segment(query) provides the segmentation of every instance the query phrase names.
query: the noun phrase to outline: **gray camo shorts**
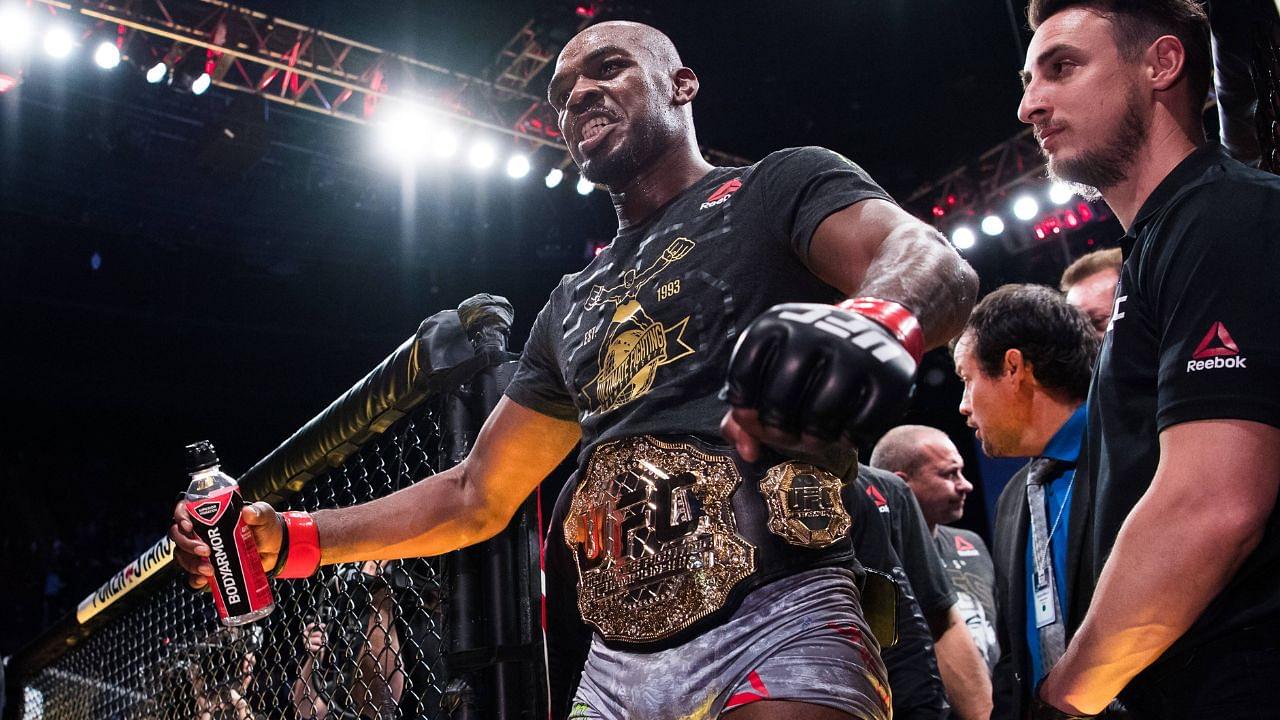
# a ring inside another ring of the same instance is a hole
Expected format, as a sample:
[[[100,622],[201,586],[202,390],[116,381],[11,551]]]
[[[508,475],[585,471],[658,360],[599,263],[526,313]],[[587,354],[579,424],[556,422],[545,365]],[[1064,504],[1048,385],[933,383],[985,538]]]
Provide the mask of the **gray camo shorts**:
[[[784,578],[752,591],[728,621],[675,648],[649,653],[630,652],[608,648],[598,636],[594,636],[569,720],[711,720],[744,705],[761,700],[806,702],[838,709],[860,720],[889,720],[891,703],[887,675],[879,656],[879,646],[864,621],[858,602],[859,593],[852,572],[839,568],[819,568]]]

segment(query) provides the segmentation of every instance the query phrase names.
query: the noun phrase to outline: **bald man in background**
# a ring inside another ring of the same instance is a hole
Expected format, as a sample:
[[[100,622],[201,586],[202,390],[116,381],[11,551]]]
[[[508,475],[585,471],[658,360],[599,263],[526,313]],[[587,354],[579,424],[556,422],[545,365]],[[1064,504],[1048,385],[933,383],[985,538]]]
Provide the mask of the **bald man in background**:
[[[1000,655],[995,629],[994,570],[990,553],[981,537],[972,532],[948,526],[963,517],[965,499],[973,487],[963,474],[964,463],[957,449],[946,434],[934,428],[918,425],[903,425],[888,431],[873,449],[870,465],[891,472],[903,481],[918,503],[944,569],[957,597],[956,607],[990,673]],[[948,677],[944,672],[944,678],[953,684],[965,682],[964,678]]]

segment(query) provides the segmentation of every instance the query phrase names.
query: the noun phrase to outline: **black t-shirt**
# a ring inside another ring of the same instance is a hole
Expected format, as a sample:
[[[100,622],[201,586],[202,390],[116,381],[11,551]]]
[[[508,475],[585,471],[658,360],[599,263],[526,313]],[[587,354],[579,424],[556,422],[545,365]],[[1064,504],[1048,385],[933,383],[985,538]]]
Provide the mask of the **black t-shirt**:
[[[877,470],[874,475],[864,475],[859,478],[865,484],[864,491],[875,503],[921,608],[926,617],[936,619],[956,604],[957,598],[930,534],[925,520],[913,493],[903,480],[893,473]]]
[[[562,419],[576,419],[582,427],[583,459],[598,442],[629,436],[687,434],[720,441],[719,423],[728,405],[718,398],[734,344],[746,326],[770,306],[784,302],[835,302],[842,294],[817,278],[805,264],[813,232],[828,215],[864,199],[889,197],[863,170],[842,156],[819,147],[782,150],[749,167],[717,168],[655,212],[640,226],[625,229],[583,270],[563,278],[536,320],[507,395],[520,405]]]
[[[1276,332],[1280,270],[1280,178],[1245,166],[1227,157],[1216,145],[1198,149],[1174,169],[1144,203],[1123,243],[1124,262],[1111,323],[1104,338],[1090,391],[1086,441],[1089,475],[1095,489],[1092,534],[1093,579],[1097,578],[1126,517],[1151,484],[1159,459],[1159,432],[1178,423],[1209,419],[1242,419],[1280,426],[1280,332]],[[1280,519],[1273,510],[1263,540],[1192,627],[1162,657],[1168,658],[1224,633],[1254,624],[1280,621]],[[1212,478],[1204,478],[1204,511],[1212,512],[1215,485]],[[1232,472],[1229,456],[1221,461],[1221,472]],[[1167,551],[1177,553],[1176,539]]]
[[[957,607],[989,669],[993,671],[1000,654],[995,628],[996,615],[995,598],[995,575],[991,554],[980,536],[970,531],[938,524],[934,538],[938,552],[957,597]]]

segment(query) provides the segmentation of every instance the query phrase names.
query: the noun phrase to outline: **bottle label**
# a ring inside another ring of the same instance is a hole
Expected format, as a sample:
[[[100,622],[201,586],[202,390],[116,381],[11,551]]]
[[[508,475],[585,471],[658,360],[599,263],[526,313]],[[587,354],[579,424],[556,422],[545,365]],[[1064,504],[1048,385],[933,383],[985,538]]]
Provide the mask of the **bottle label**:
[[[194,522],[193,526],[210,549],[209,563],[213,568],[212,582],[216,607],[221,618],[244,615],[270,605],[274,600],[258,556],[258,552],[250,530],[243,522],[240,513],[242,502],[236,488],[228,486],[205,497],[187,499],[187,508]]]

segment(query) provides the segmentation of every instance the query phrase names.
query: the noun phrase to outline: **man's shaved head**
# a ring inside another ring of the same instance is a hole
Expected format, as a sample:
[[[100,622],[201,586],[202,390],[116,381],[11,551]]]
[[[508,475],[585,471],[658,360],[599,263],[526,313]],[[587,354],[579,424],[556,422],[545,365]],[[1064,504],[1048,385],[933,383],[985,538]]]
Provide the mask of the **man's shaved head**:
[[[870,462],[871,466],[893,472],[904,480],[913,493],[930,528],[957,521],[963,516],[964,502],[973,487],[963,474],[964,463],[957,449],[948,436],[940,430],[922,425],[903,425],[888,431],[873,450]]]
[[[619,190],[674,148],[688,148],[696,155],[691,103],[698,90],[697,76],[683,64],[672,40],[656,28],[638,22],[609,21],[588,27],[572,38],[560,52],[548,89],[548,100],[557,112],[559,127],[572,156],[587,178]]]
[[[610,44],[623,46],[647,54],[655,69],[672,72],[684,65],[674,44],[666,34],[656,28],[646,24],[632,21],[607,21],[585,28],[570,40],[562,51],[561,55],[575,47],[575,43],[593,46]]]
[[[888,430],[873,449],[869,464],[873,467],[897,473],[914,474],[925,458],[920,448],[927,440],[948,439],[945,433],[937,429],[921,425],[902,425]]]

